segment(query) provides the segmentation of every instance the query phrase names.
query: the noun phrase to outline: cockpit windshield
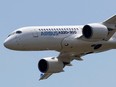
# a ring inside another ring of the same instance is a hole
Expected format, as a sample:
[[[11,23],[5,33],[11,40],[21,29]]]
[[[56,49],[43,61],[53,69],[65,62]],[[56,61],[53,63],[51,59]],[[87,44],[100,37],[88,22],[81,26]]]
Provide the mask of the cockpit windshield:
[[[19,30],[14,32],[13,32],[9,35],[8,36],[8,37],[15,34],[21,34],[23,32]]]
[[[21,34],[23,32],[21,31],[16,31],[16,34]]]
[[[15,32],[12,33],[7,36],[10,37],[10,36],[15,34]]]

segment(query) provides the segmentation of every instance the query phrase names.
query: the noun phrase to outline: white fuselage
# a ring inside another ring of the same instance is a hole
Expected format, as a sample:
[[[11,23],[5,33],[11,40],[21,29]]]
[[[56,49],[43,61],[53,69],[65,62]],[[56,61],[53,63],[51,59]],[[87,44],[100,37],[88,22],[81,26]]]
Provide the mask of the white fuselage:
[[[61,52],[72,52],[72,51],[77,53],[79,54],[84,53],[99,52],[108,50],[116,47],[116,42],[110,39],[109,41],[100,41],[94,42],[81,39],[80,39],[82,35],[82,27],[84,26],[51,26],[41,27],[35,26],[37,27],[26,27],[18,29],[11,33],[7,39],[6,38],[5,43],[4,45],[8,48],[15,50],[27,51],[31,51],[48,50],[55,50]],[[92,46],[96,44],[102,44],[102,47],[99,49],[94,49]]]

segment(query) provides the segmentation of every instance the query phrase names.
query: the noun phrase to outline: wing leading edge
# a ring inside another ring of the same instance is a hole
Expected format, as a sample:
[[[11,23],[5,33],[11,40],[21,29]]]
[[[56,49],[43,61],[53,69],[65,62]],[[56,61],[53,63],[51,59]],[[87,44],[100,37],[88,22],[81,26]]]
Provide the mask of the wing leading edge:
[[[102,23],[106,24],[116,24],[116,15],[115,15],[111,17]]]

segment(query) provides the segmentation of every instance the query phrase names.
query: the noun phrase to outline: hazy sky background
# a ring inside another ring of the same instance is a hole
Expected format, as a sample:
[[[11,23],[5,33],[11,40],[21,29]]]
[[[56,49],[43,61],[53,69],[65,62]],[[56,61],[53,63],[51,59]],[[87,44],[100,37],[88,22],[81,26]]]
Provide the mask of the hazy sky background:
[[[116,87],[116,50],[113,50],[97,54],[88,55],[83,57],[84,61],[80,62],[78,61],[74,61],[72,62],[73,66],[72,67],[68,67],[64,68],[65,72],[57,74],[52,76],[48,79],[43,81],[37,81],[40,77],[40,73],[37,67],[38,61],[42,58],[50,56],[56,56],[60,53],[52,51],[38,52],[40,51],[34,52],[26,52],[14,51],[6,49],[3,45],[3,42],[12,31],[18,28],[26,26],[39,25],[73,25],[86,24],[94,22],[101,22],[106,19],[115,14],[116,14],[116,1],[114,0],[0,0],[0,53],[0,87]]]

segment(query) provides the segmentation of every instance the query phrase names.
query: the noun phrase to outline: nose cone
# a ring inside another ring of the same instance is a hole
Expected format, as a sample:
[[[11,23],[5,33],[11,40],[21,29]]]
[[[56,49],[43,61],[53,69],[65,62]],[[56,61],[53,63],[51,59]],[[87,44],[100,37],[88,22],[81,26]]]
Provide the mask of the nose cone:
[[[4,42],[4,46],[9,49],[15,49],[16,45],[16,41],[14,37],[14,39],[12,38],[7,38]]]

